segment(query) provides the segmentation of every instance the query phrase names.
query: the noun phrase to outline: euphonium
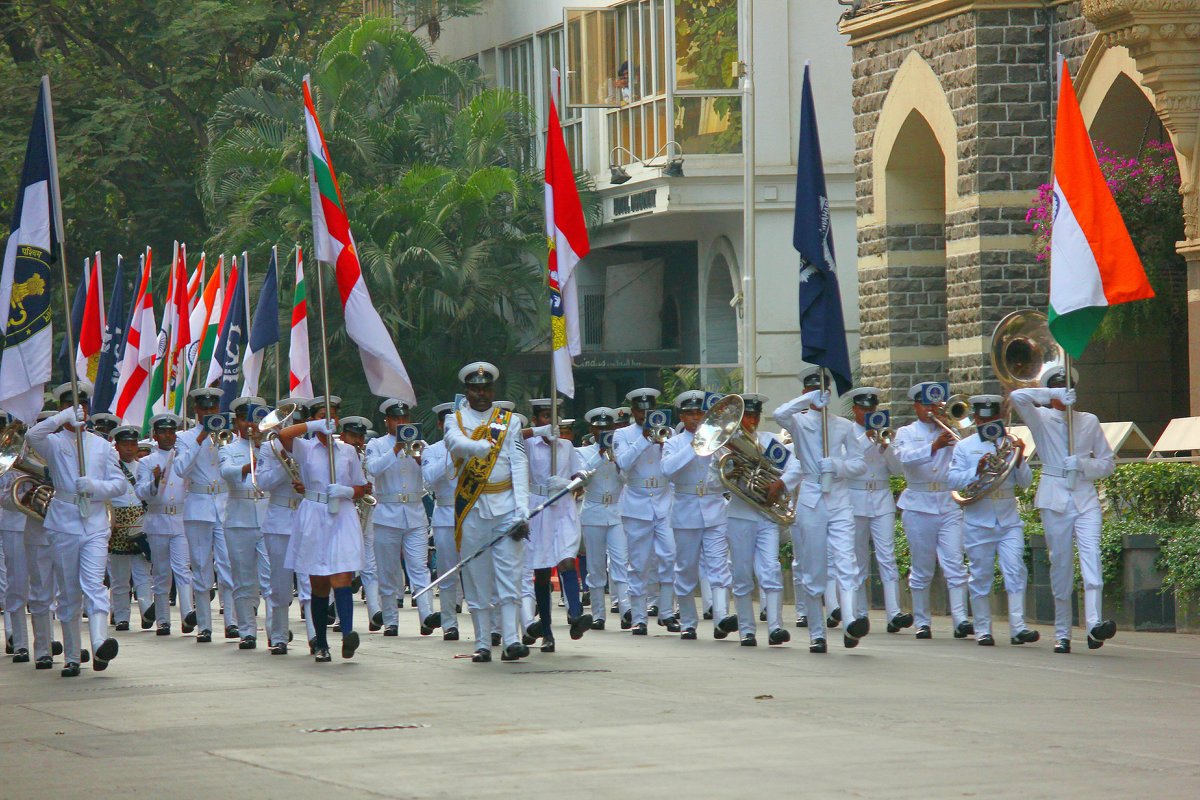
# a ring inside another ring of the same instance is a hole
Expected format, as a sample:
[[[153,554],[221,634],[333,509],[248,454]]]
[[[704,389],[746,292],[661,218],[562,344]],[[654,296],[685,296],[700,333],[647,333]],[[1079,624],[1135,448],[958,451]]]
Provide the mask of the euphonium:
[[[790,525],[795,519],[794,499],[785,490],[773,501],[769,498],[768,489],[783,474],[764,455],[756,438],[747,434],[740,423],[744,414],[744,401],[739,395],[731,394],[723,398],[710,408],[693,437],[692,446],[699,456],[711,455],[722,449],[726,451],[718,458],[717,467],[722,484],[732,493],[760,510],[779,524]]]
[[[23,435],[11,424],[0,437],[0,475],[14,469],[21,473],[14,480],[10,488],[11,501],[21,511],[32,518],[44,521],[50,502],[54,495],[54,487],[50,481],[47,466],[27,449]]]

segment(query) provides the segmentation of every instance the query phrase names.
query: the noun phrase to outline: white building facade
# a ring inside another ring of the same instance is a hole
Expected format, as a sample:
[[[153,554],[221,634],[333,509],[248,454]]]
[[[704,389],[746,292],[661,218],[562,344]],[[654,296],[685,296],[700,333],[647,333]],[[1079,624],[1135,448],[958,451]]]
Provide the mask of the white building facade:
[[[832,216],[844,313],[853,361],[857,350],[858,315],[850,53],[836,27],[842,7],[828,0],[759,0],[753,4],[752,53],[746,46],[747,0],[575,0],[493,0],[479,16],[447,21],[435,46],[442,58],[475,60],[493,83],[528,94],[545,129],[552,68],[563,74],[559,112],[574,167],[590,172],[603,205],[603,226],[590,230],[591,252],[577,271],[583,350],[575,371],[578,407],[615,402],[630,388],[658,383],[661,368],[696,367],[706,388],[718,389],[746,364],[744,208],[743,80],[736,74],[739,62],[748,62],[753,81],[755,178],[754,295],[757,390],[779,402],[797,393],[796,373],[801,370],[798,306],[799,259],[791,244],[801,88],[805,62],[810,60]],[[541,360],[532,356],[521,367],[536,369]]]

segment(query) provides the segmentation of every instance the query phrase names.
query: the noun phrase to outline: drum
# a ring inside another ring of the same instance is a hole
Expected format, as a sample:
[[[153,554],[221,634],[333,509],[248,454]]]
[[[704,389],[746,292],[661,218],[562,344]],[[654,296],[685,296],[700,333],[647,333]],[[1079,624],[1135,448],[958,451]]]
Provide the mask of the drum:
[[[109,552],[118,555],[136,555],[142,553],[142,549],[139,545],[139,541],[144,537],[143,528],[144,507],[139,504],[133,506],[112,508],[112,530],[109,543]]]

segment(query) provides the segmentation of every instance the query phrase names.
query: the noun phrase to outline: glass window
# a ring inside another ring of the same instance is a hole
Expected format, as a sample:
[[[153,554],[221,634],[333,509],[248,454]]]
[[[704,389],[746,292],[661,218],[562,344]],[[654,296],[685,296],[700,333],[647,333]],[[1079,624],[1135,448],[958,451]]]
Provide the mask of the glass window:
[[[736,154],[742,151],[741,97],[736,95],[698,96],[675,96],[674,105],[674,139],[686,154]]]
[[[574,105],[582,107],[610,107],[621,104],[621,92],[616,88],[618,66],[620,62],[617,38],[617,13],[611,9],[578,9],[566,8],[565,16],[567,59],[566,76],[568,100]]]
[[[731,90],[738,88],[738,81],[733,72],[733,66],[738,60],[738,0],[674,0],[675,40],[675,88],[680,91]]]

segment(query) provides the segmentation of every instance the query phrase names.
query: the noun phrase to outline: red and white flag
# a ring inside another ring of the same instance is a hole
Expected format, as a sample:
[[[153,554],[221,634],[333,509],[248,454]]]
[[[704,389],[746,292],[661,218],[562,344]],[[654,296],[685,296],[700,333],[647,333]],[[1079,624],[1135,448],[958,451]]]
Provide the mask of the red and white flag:
[[[90,266],[84,312],[80,329],[76,355],[76,375],[94,383],[103,341],[104,330],[106,326],[101,264],[101,253],[97,250]]]
[[[158,333],[155,317],[151,279],[152,250],[148,247],[142,259],[142,275],[140,285],[133,308],[126,346],[120,366],[114,413],[121,418],[123,423],[141,427],[145,419],[145,411],[149,393],[149,380],[157,350]]]
[[[307,293],[303,268],[302,249],[298,243],[295,250],[296,260],[295,287],[291,318],[289,349],[289,395],[298,398],[313,398],[311,375],[307,312]]]
[[[223,289],[224,297],[218,296],[214,309],[215,323],[214,329],[214,318],[210,317],[209,326],[206,332],[205,342],[201,355],[211,358],[204,385],[208,387],[216,386],[222,378],[223,370],[221,359],[215,356],[216,343],[225,324],[233,294],[233,288],[237,286],[239,274],[238,260],[235,255],[231,261],[231,268]]]
[[[377,396],[398,398],[412,405],[416,404],[415,391],[393,340],[372,302],[360,265],[334,169],[317,119],[308,76],[304,77],[303,86],[307,140],[309,153],[310,183],[314,239],[317,261],[333,265],[344,314],[346,332],[359,348],[361,360],[370,390]]]

